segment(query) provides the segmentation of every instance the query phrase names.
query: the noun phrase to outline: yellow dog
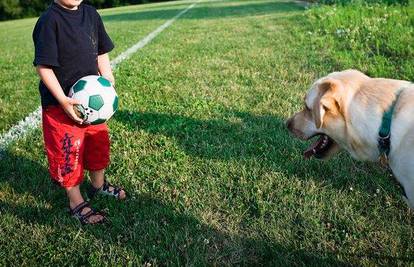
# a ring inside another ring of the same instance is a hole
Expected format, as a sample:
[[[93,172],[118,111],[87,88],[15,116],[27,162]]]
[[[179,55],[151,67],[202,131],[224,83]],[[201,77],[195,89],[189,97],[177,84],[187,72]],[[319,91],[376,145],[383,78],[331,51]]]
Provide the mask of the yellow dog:
[[[414,209],[414,85],[407,81],[381,78],[372,78],[356,70],[347,70],[340,72],[334,72],[316,81],[311,87],[304,100],[304,108],[286,121],[289,131],[299,138],[305,140],[318,136],[317,140],[303,153],[306,158],[315,157],[321,159],[325,159],[335,154],[342,148],[346,150],[356,159],[360,160],[377,161],[381,158],[385,159],[397,179],[403,187],[410,207]]]

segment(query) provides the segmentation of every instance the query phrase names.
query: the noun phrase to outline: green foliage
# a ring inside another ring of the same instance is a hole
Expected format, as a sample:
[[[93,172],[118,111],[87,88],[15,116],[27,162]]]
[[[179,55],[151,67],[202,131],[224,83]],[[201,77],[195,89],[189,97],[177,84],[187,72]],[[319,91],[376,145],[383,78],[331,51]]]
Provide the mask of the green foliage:
[[[19,0],[2,0],[4,1],[0,1],[0,18],[7,19],[11,18],[18,17],[20,16],[22,12],[22,8],[20,5]]]
[[[0,21],[4,20],[28,17],[39,16],[47,7],[52,1],[36,0],[0,0]],[[170,1],[168,0],[87,0],[84,2],[90,4],[98,8],[106,8],[120,6],[124,5],[139,4],[153,2],[159,2]]]
[[[407,5],[409,2],[409,0],[312,0],[309,2],[315,2],[323,4],[331,5],[336,4],[344,5],[353,4],[375,4],[380,3],[378,4],[395,5]]]

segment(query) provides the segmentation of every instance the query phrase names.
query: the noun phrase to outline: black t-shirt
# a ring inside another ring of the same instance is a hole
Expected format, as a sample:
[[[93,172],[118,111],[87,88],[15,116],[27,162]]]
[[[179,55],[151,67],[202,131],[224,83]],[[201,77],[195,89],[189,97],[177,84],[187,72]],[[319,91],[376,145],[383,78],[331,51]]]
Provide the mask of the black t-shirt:
[[[71,86],[79,79],[88,75],[99,75],[97,59],[98,55],[104,54],[112,50],[114,46],[111,40],[106,32],[100,16],[94,7],[82,3],[77,10],[68,10],[53,2],[46,11],[41,15],[36,24],[33,33],[33,38],[35,50],[34,66],[41,65],[49,66],[54,72],[65,94],[67,96]],[[57,105],[58,102],[41,80],[39,86],[42,106]]]

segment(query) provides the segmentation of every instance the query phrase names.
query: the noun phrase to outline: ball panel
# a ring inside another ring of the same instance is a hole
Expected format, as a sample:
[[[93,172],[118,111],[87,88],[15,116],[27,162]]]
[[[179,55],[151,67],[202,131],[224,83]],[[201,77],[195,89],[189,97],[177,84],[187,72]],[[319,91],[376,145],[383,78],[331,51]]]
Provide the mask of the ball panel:
[[[113,112],[116,112],[118,108],[118,96],[115,96],[115,98],[112,105],[113,109]]]
[[[94,125],[100,124],[106,122],[106,120],[104,119],[97,119],[93,121],[92,120],[91,124]]]
[[[80,103],[84,108],[88,107],[88,95],[89,97],[88,90],[86,89],[84,90],[79,91],[81,92],[75,93],[73,94],[72,98],[78,100]]]
[[[79,92],[84,89],[87,82],[83,80],[79,80],[73,87],[73,90],[75,94]]]
[[[104,105],[104,101],[101,95],[93,95],[89,97],[89,101],[88,106],[93,109],[97,111]]]
[[[104,78],[104,77],[100,77],[97,79],[100,84],[105,87],[111,87],[111,85],[110,81]]]
[[[87,121],[85,121],[90,123],[99,119],[100,119],[99,114],[99,112],[97,111],[92,110],[94,109],[87,109],[86,111],[87,117]]]
[[[99,118],[108,119],[112,116],[113,112],[113,111],[111,103],[105,103],[105,104],[99,111]]]

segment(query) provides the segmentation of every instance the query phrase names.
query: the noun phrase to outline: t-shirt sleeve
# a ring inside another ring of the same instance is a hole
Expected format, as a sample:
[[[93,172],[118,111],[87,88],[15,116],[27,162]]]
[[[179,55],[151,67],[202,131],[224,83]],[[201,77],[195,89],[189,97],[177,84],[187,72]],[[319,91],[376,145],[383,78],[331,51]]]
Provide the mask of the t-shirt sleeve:
[[[106,31],[102,20],[98,13],[98,55],[104,54],[109,52],[114,48],[114,44],[113,43]]]
[[[43,17],[38,20],[35,27],[32,35],[35,49],[35,54],[33,64],[35,66],[39,65],[43,65],[59,67],[58,54],[57,40],[56,35],[56,24],[52,19]]]

